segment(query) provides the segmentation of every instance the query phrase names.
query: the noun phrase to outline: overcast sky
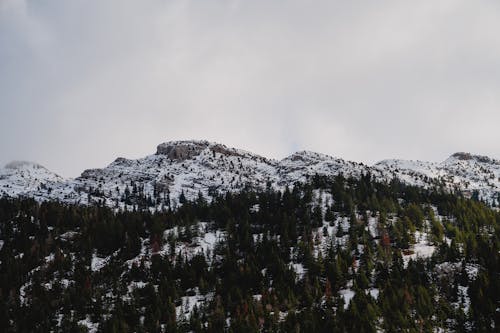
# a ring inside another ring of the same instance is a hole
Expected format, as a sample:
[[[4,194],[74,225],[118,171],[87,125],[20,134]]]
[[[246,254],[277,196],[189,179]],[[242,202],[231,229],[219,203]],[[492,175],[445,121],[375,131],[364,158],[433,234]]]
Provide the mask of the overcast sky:
[[[180,139],[205,139],[248,150],[268,157],[282,158],[294,151],[307,149],[357,161],[372,163],[385,158],[398,158],[440,161],[457,151],[468,151],[500,158],[500,1],[443,0],[413,1],[288,1],[254,0],[44,1],[0,0],[0,165],[15,160],[34,160],[64,176],[77,176],[83,169],[105,166],[119,156],[135,158],[154,153],[157,143]]]

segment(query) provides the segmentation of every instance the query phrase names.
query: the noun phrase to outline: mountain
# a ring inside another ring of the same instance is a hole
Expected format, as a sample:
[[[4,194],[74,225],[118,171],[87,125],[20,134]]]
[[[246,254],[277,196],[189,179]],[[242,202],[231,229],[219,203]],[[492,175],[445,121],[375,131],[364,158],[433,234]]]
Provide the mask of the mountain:
[[[438,190],[372,181],[366,177],[349,179],[338,177],[297,185],[290,191],[279,192],[270,187],[260,191],[242,191],[210,201],[197,200],[173,209],[155,211],[141,210],[117,211],[101,205],[68,205],[55,202],[47,205],[21,198],[0,199],[0,332],[201,332],[205,333],[238,332],[499,332],[500,212],[481,203]],[[303,174],[303,169],[317,172],[325,167],[330,172],[337,163],[319,154],[299,153],[283,163],[283,174],[293,179]],[[149,163],[195,164],[212,146],[188,144],[145,159]],[[120,160],[106,169],[107,182],[145,162]],[[263,160],[254,162],[260,175],[272,174],[280,168]],[[79,181],[83,184],[106,173],[101,170],[85,173]],[[138,173],[131,175],[142,184],[154,171],[145,175]],[[298,160],[303,166],[293,172]]]
[[[54,186],[63,182],[63,178],[36,163],[23,161],[16,161],[8,164],[3,168],[0,168],[0,196],[21,196],[23,195],[30,196],[39,191],[43,191],[48,186]]]
[[[85,204],[102,200],[110,207],[121,207],[140,204],[141,199],[146,206],[176,205],[181,194],[190,199],[198,198],[199,192],[208,198],[217,193],[224,193],[228,191],[238,191],[248,187],[256,189],[265,189],[268,185],[275,189],[283,189],[287,186],[291,186],[296,182],[304,182],[316,174],[327,176],[341,174],[357,177],[370,171],[370,168],[362,164],[351,162],[321,154],[309,152],[298,152],[280,161],[270,159],[245,151],[206,141],[172,141],[158,145],[156,153],[136,160],[118,158],[105,168],[85,170],[77,179],[61,180],[47,182],[47,187],[26,189],[6,193],[11,196],[30,196],[40,200],[56,200],[64,202]]]
[[[496,205],[500,202],[500,161],[485,156],[473,155],[469,153],[460,152],[452,155],[447,159],[440,163],[418,161],[398,160],[385,160],[375,164],[374,168],[379,170],[385,174],[399,179],[408,184],[426,187],[434,185],[437,186],[441,185],[450,190],[456,190],[460,191],[470,198],[475,194],[480,198],[491,204]]]
[[[278,161],[208,141],[176,141],[160,144],[154,154],[135,160],[119,158],[105,168],[87,170],[75,179],[63,179],[37,164],[22,162],[11,163],[1,170],[0,187],[4,196],[17,198],[0,198],[0,332],[307,332],[497,332],[499,326],[500,210],[455,194],[454,189],[492,201],[498,193],[498,160],[459,152],[441,163],[395,160],[386,160],[370,166],[304,150]],[[201,191],[205,199],[184,203],[184,197],[196,199]],[[234,192],[210,201],[215,193]],[[316,175],[331,176],[340,174],[347,177],[312,177]],[[169,205],[176,209],[158,209]],[[403,183],[391,182],[396,177]]]
[[[475,195],[493,205],[499,204],[500,186],[500,162],[491,158],[463,153],[456,153],[442,163],[396,160],[385,160],[370,166],[308,151],[297,152],[279,161],[217,143],[193,141],[172,141],[158,145],[156,153],[136,160],[118,158],[105,168],[85,170],[78,178],[65,180],[37,164],[19,163],[6,166],[0,173],[0,187],[2,195],[34,197],[38,200],[55,200],[72,203],[87,204],[91,202],[102,202],[111,207],[139,206],[159,208],[166,205],[176,206],[181,196],[191,199],[197,198],[200,193],[207,199],[217,193],[234,192],[248,187],[261,190],[270,187],[277,190],[281,190],[298,182],[304,183],[314,175],[331,176],[340,175],[358,178],[363,174],[369,174],[381,181],[389,181],[395,177],[408,184],[425,187],[441,186],[451,191],[459,190],[468,196]]]

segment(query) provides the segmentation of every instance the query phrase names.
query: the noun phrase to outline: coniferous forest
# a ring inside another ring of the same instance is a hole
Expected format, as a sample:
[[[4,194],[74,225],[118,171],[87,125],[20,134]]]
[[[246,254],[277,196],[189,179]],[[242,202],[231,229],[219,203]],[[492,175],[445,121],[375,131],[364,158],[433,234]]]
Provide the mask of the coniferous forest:
[[[8,332],[496,332],[500,326],[500,212],[475,199],[466,199],[459,193],[448,193],[439,188],[425,189],[405,185],[396,180],[381,184],[366,175],[358,179],[313,177],[308,184],[300,184],[282,191],[269,190],[256,192],[250,189],[207,198],[200,194],[194,201],[179,197],[180,206],[154,211],[146,205],[155,198],[140,197],[140,191],[129,201],[146,203],[128,211],[118,211],[100,205],[76,206],[53,202],[39,203],[29,199],[0,198],[0,331]]]

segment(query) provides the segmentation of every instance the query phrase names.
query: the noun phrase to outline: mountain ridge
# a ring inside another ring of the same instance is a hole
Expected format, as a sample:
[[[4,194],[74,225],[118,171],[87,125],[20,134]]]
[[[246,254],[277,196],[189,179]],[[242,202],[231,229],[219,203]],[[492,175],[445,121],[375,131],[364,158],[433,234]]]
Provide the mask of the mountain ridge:
[[[102,202],[109,206],[120,208],[132,207],[142,201],[146,206],[159,208],[179,204],[178,200],[181,195],[194,200],[201,192],[207,199],[218,193],[241,190],[246,187],[261,189],[270,186],[279,190],[299,182],[307,182],[313,175],[332,176],[341,174],[347,177],[357,177],[369,173],[377,180],[387,182],[394,178],[398,178],[405,183],[422,187],[441,186],[453,191],[458,190],[469,196],[475,195],[494,206],[500,204],[500,161],[489,157],[461,152],[455,153],[441,163],[396,159],[383,160],[370,166],[320,153],[305,150],[296,152],[280,160],[268,158],[240,149],[229,147],[223,144],[204,140],[180,140],[164,142],[158,145],[155,153],[138,159],[117,158],[105,168],[86,169],[76,178],[65,179],[33,162],[18,162],[10,163],[0,170],[0,196],[21,196],[32,197],[40,201],[51,200],[80,204]]]

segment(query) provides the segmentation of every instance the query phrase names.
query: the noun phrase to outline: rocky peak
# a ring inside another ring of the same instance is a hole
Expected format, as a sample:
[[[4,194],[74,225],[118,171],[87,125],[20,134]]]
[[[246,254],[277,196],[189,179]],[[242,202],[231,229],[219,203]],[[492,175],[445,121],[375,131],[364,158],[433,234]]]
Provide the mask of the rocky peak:
[[[157,146],[157,155],[163,155],[167,156],[170,160],[183,161],[192,158],[199,155],[202,151],[210,146],[210,143],[206,141],[174,141],[170,142],[163,143]]]
[[[499,162],[486,156],[476,155],[471,154],[471,153],[462,152],[458,152],[451,155],[450,159],[452,159],[464,161],[476,161],[482,163],[492,164],[496,164]]]
[[[25,161],[13,161],[5,165],[5,168],[8,169],[25,169],[29,168],[36,169],[45,169],[44,167],[39,164],[33,162]]]
[[[210,147],[211,152],[212,151],[226,156],[243,156],[242,154],[235,149],[228,148],[227,146],[220,144],[215,144]]]
[[[302,151],[299,151],[292,154],[284,159],[282,160],[285,161],[289,160],[287,161],[300,162],[298,161],[307,162],[315,162],[329,160],[337,160],[337,159],[331,156],[323,154],[305,150]]]

